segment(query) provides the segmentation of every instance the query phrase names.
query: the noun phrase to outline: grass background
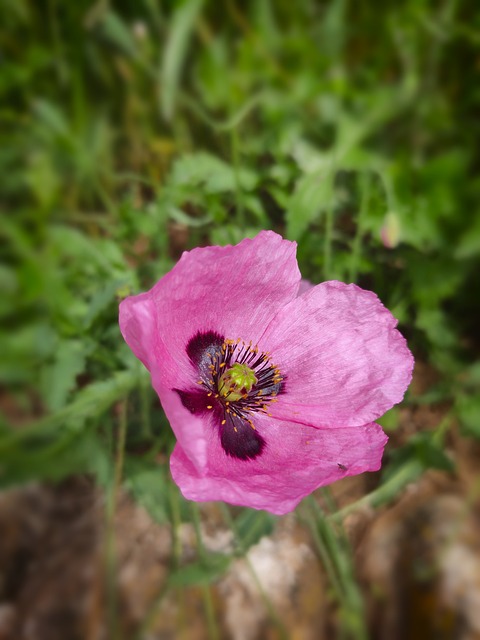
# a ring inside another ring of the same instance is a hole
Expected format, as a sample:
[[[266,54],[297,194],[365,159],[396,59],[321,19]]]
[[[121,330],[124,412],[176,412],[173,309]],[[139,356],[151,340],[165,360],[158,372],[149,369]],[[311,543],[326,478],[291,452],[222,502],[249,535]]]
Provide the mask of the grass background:
[[[143,371],[121,339],[117,323],[118,300],[149,287],[173,265],[183,250],[199,245],[235,243],[268,227],[297,242],[301,273],[313,283],[335,278],[374,290],[392,311],[417,358],[436,372],[435,384],[425,394],[405,402],[447,406],[449,419],[459,425],[462,437],[474,443],[480,438],[479,284],[480,250],[480,13],[474,0],[383,2],[313,1],[294,3],[282,0],[158,2],[154,0],[120,1],[2,0],[0,103],[1,246],[0,349],[0,484],[4,489],[31,481],[57,481],[76,473],[90,473],[106,491],[107,518],[112,518],[121,481],[157,522],[173,522],[194,517],[169,482],[167,459],[173,437]],[[454,470],[454,462],[446,451],[444,423],[420,433],[387,455],[383,478],[386,499],[392,500],[406,481],[405,468]],[[236,515],[244,551],[274,524],[270,517],[245,510]],[[215,580],[230,559],[204,556],[178,584]],[[392,409],[381,422],[393,434],[398,425],[399,409]],[[322,529],[323,516],[311,511],[324,545],[330,534]]]

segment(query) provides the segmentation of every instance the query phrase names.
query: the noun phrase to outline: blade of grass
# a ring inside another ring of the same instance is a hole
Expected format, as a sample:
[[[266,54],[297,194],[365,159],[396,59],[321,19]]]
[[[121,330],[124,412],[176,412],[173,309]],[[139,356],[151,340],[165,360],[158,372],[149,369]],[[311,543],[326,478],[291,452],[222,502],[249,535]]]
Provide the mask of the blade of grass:
[[[124,455],[127,427],[127,398],[120,405],[118,437],[113,478],[108,491],[106,507],[105,567],[106,573],[107,627],[109,631],[109,637],[114,639],[121,638],[121,631],[118,624],[117,572],[117,565],[114,520],[123,470]]]
[[[236,544],[246,563],[248,569],[254,581],[267,611],[269,615],[270,619],[277,629],[281,640],[288,640],[288,634],[285,626],[283,622],[280,618],[273,604],[264,589],[260,579],[252,563],[247,554],[248,549],[245,548],[238,533],[235,522],[230,513],[229,509],[226,504],[220,502],[220,507],[225,521],[234,533],[234,539]]]
[[[209,638],[212,640],[219,640],[220,636],[220,632],[215,615],[215,610],[213,602],[211,586],[209,585],[204,585],[201,587]],[[202,537],[200,517],[200,511],[197,503],[192,502],[191,505],[192,514],[193,518],[192,519],[195,531],[197,542],[198,553],[200,560],[206,561],[206,552]]]

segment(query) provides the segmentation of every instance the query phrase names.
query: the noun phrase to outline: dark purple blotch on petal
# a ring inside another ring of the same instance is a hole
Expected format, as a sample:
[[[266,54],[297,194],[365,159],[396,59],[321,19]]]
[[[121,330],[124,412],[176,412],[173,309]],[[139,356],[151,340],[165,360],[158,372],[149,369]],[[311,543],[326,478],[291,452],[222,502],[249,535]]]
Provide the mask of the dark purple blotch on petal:
[[[178,389],[174,389],[178,394],[184,407],[189,410],[192,414],[203,415],[210,411],[207,406],[213,406],[211,398],[207,396],[206,392],[202,390],[184,391]],[[219,404],[215,400],[215,405]]]
[[[254,459],[261,454],[265,447],[265,441],[261,435],[245,420],[241,417],[234,414],[226,414],[226,424],[220,426],[221,430],[220,438],[222,446],[227,455],[243,460],[250,460]]]
[[[222,404],[202,390],[184,391],[175,389],[179,396],[184,407],[194,415],[201,416],[210,415],[213,423],[220,433],[220,441],[225,453],[231,457],[243,460],[253,459],[262,453],[265,446],[265,440],[244,418],[231,413],[226,413]]]
[[[221,335],[213,331],[197,332],[189,341],[186,347],[186,351],[189,358],[192,363],[198,370],[202,378],[210,379],[210,372],[209,366],[212,362],[212,358],[216,355],[220,356],[222,345],[225,339]]]

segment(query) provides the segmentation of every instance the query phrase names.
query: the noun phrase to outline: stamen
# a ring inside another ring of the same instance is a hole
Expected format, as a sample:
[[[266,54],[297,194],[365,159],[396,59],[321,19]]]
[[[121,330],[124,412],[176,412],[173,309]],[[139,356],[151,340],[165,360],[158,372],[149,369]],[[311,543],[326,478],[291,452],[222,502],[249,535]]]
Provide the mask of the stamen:
[[[266,445],[261,433],[258,433],[254,422],[256,413],[271,416],[269,404],[278,401],[277,396],[283,392],[285,379],[278,365],[270,362],[270,353],[260,351],[258,345],[238,338],[234,339],[224,338],[214,332],[207,332],[193,337],[187,348],[187,352],[200,377],[197,383],[203,387],[193,401],[183,398],[182,402],[192,413],[202,411],[201,395],[204,394],[203,410],[212,411],[214,417],[220,416],[217,423],[219,428],[222,447],[227,455],[244,460],[253,459],[260,455]]]

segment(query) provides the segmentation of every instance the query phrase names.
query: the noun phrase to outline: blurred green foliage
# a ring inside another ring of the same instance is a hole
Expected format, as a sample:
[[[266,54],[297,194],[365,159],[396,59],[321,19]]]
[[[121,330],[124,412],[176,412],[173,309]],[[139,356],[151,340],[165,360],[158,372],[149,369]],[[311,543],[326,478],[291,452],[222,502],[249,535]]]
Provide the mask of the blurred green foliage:
[[[125,478],[130,490],[158,521],[171,517],[164,465],[173,440],[143,372],[121,339],[117,324],[118,299],[149,286],[172,266],[182,249],[204,243],[233,243],[264,228],[273,228],[298,243],[301,272],[314,283],[332,277],[373,289],[396,315],[416,354],[441,371],[438,398],[452,402],[467,434],[480,437],[479,364],[480,170],[480,13],[474,0],[384,2],[380,11],[375,2],[262,0],[213,2],[189,0],[183,2],[127,1],[2,0],[0,100],[1,248],[1,360],[0,485],[33,479],[56,478],[78,470],[95,473],[101,482],[111,481],[119,405],[129,396]],[[408,449],[409,455],[444,461],[421,439]],[[216,563],[206,576],[218,575]]]

